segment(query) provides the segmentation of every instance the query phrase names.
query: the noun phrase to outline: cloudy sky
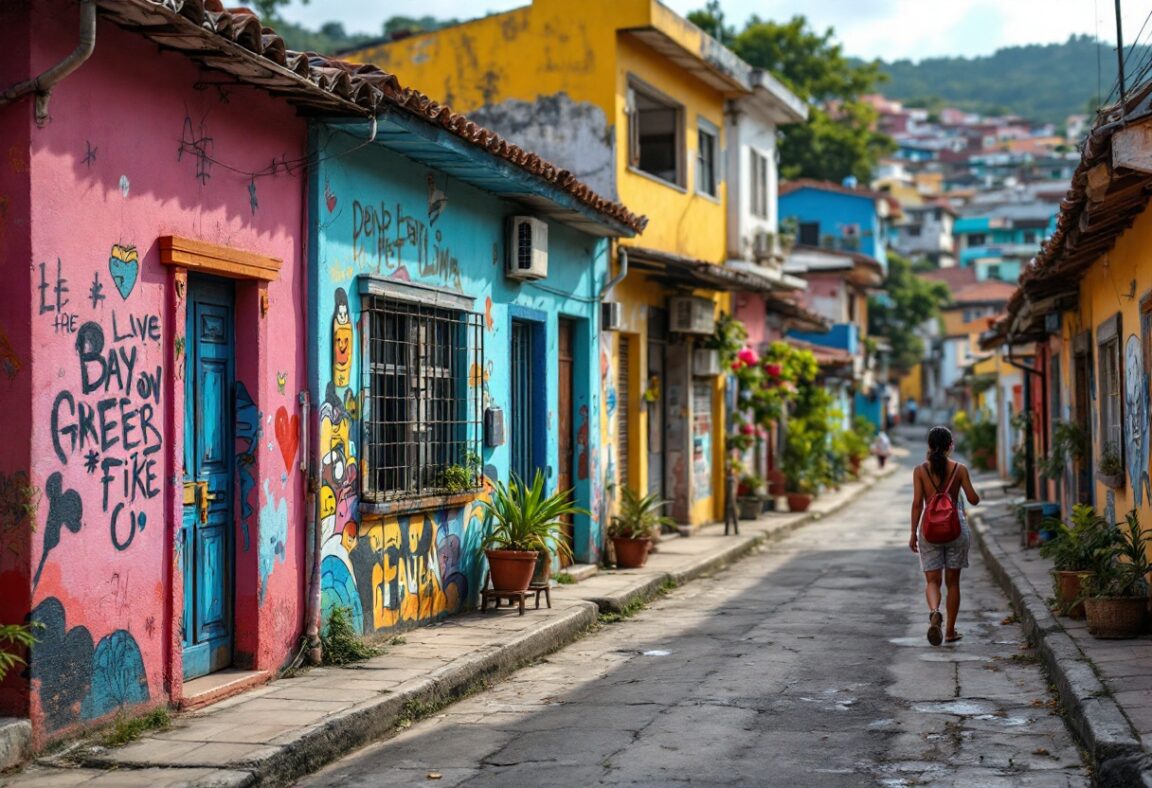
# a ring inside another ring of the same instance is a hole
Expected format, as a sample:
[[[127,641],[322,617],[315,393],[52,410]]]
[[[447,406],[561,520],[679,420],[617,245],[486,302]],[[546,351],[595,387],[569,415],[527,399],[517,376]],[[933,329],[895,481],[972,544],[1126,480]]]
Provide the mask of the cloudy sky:
[[[722,3],[729,21],[742,22],[753,13],[779,19],[802,13],[818,28],[833,26],[849,54],[869,58],[921,58],[934,55],[985,55],[1000,47],[1017,44],[1061,42],[1073,33],[1084,33],[1112,41],[1116,40],[1112,1],[1104,0],[726,0]],[[526,5],[530,0],[313,0],[307,5],[296,0],[283,12],[289,19],[314,27],[328,20],[340,20],[348,31],[378,32],[384,17],[398,15],[470,18]],[[1126,42],[1130,42],[1152,11],[1152,0],[1125,0],[1123,17]],[[680,14],[703,6],[706,0],[664,0]],[[1152,29],[1145,29],[1140,41],[1152,37]]]

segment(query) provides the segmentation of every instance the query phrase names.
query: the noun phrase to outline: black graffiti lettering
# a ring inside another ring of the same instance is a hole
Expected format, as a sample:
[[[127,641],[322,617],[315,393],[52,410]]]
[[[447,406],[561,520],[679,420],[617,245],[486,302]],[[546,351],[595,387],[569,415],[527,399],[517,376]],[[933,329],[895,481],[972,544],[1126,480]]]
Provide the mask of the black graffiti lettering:
[[[108,509],[109,487],[111,483],[116,478],[110,471],[115,468],[124,465],[124,461],[116,458],[105,458],[101,463],[102,476],[100,480],[102,487],[102,510],[106,512]]]
[[[66,403],[70,412],[70,416],[76,416],[76,405],[75,400],[71,393],[65,390],[58,393],[53,405],[50,424],[54,449],[57,457],[61,463],[67,463],[67,458],[60,441],[62,435],[67,437],[70,441],[69,452],[76,450],[78,428],[76,424],[70,424],[62,428],[59,423],[60,409],[61,405]]]
[[[378,272],[381,268],[394,269],[400,265],[402,256],[407,248],[407,256],[424,277],[437,278],[458,288],[462,285],[458,260],[443,242],[441,231],[436,231],[433,239],[427,223],[416,215],[405,215],[402,204],[397,203],[392,211],[381,206],[368,206],[354,199],[352,236],[353,262],[360,263],[375,260]]]
[[[46,263],[39,263],[40,282],[38,286],[39,294],[39,314],[44,314],[50,312],[60,312],[71,300],[63,296],[68,292],[67,281],[62,275],[62,262],[58,257],[57,264],[56,280],[54,286],[49,284],[46,273]],[[55,301],[49,303],[46,298],[46,293],[51,286]]]
[[[104,345],[104,333],[99,324],[90,321],[82,325],[77,333],[76,346],[81,370],[82,392],[88,394],[103,384],[107,371],[106,365],[102,353]],[[91,379],[88,366],[93,363],[98,364],[100,369],[99,375],[94,383]]]
[[[156,485],[157,475],[155,471],[157,463],[155,459],[144,458],[134,453],[132,457],[131,490],[130,500],[134,502],[138,495],[144,499],[152,499],[159,493],[159,489]]]
[[[139,397],[146,400],[151,398],[157,404],[159,404],[161,367],[158,365],[154,374],[142,370],[136,382],[136,389]]]
[[[120,423],[108,417],[107,413],[119,404],[121,408],[130,401],[126,399],[109,398],[100,401],[97,406],[99,420],[100,442],[101,451],[106,452],[120,442],[120,437],[115,429]]]
[[[123,551],[131,545],[138,531],[144,531],[146,522],[146,515],[142,512],[131,511],[128,519],[129,529],[127,538],[121,542],[119,532],[119,520],[121,512],[125,505],[121,503],[114,508],[110,522],[110,533],[113,546],[118,550]]]
[[[143,442],[150,447],[144,451],[147,455],[159,450],[162,444],[162,437],[160,431],[153,423],[154,411],[153,407],[147,403],[143,403],[139,409],[140,427],[143,438]],[[157,386],[156,390],[157,402],[159,395],[159,389]],[[151,439],[148,437],[151,433]]]

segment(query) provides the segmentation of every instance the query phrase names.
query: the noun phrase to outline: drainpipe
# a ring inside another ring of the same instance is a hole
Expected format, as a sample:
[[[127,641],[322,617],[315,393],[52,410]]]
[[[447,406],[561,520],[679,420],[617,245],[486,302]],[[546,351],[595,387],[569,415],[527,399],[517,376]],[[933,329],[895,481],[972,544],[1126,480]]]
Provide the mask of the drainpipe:
[[[305,627],[308,662],[314,666],[322,663],[322,649],[320,637],[322,610],[321,555],[323,538],[317,523],[316,512],[317,505],[315,487],[310,470],[310,453],[309,442],[305,437],[300,469],[304,473],[307,490],[305,503],[306,521],[306,534],[311,542],[311,566]],[[302,415],[302,430],[307,437],[310,430],[310,393],[306,390],[299,393]]]
[[[94,0],[81,0],[81,19],[79,41],[75,49],[66,57],[54,66],[36,77],[12,86],[0,94],[0,107],[12,103],[31,93],[35,93],[35,119],[38,127],[43,127],[48,121],[48,104],[52,90],[57,84],[83,64],[91,55],[94,50],[96,38],[96,8]]]
[[[603,285],[601,289],[598,300],[603,301],[608,291],[623,280],[627,276],[628,270],[628,253],[626,247],[619,245],[618,249],[619,269],[616,275]]]

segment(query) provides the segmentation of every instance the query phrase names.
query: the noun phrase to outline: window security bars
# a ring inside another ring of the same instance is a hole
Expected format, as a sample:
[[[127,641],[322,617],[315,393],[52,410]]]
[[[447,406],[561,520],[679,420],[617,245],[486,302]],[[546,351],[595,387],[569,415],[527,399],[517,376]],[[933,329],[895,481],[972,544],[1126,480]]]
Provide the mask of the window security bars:
[[[365,463],[362,494],[367,501],[386,502],[475,489],[480,486],[479,450],[481,445],[484,379],[483,324],[479,314],[379,296],[366,296],[363,304],[369,327],[366,371],[369,400],[364,423]]]

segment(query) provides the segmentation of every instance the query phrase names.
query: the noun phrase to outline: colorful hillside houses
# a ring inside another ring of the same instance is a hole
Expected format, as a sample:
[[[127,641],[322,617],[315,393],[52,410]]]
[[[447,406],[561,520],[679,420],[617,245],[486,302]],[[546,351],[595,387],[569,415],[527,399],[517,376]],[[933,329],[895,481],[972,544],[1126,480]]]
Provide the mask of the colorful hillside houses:
[[[597,0],[575,4],[558,0],[533,0],[528,6],[365,48],[349,56],[391,70],[415,83],[437,87],[445,101],[571,171],[604,194],[652,218],[642,237],[618,241],[600,341],[600,362],[606,388],[607,423],[601,439],[609,457],[599,482],[604,490],[621,484],[668,499],[668,512],[685,532],[723,517],[724,446],[714,437],[726,420],[726,379],[706,352],[720,312],[731,310],[731,293],[763,293],[773,311],[804,315],[786,294],[800,283],[783,278],[776,260],[774,126],[803,119],[805,105],[768,75],[755,71],[724,46],[656,0]],[[738,186],[732,181],[746,174],[750,180]]]
[[[1055,232],[1021,274],[1019,286],[1009,303],[1006,316],[984,335],[982,343],[1010,362],[1021,347],[1035,355],[1023,378],[1027,384],[1018,417],[1029,428],[1015,432],[1027,452],[1021,473],[1030,498],[1058,502],[1067,513],[1075,502],[1091,503],[1113,523],[1134,508],[1144,524],[1152,517],[1149,478],[1149,373],[1152,344],[1152,272],[1148,251],[1152,233],[1152,216],[1148,209],[1148,188],[1152,181],[1152,154],[1146,108],[1152,88],[1147,82],[1129,93],[1126,104],[1103,114],[1090,132],[1057,219]],[[1080,436],[1070,447],[1067,435]]]
[[[314,636],[323,612],[344,606],[364,633],[412,627],[473,606],[483,576],[474,551],[480,537],[476,506],[491,480],[545,469],[551,488],[570,487],[590,516],[575,518],[569,534],[578,558],[595,562],[601,542],[606,401],[601,391],[600,298],[608,281],[612,240],[641,233],[647,221],[564,171],[374,69],[292,52],[249,11],[220,12],[212,2],[140,0],[0,4],[0,82],[15,86],[53,67],[80,37],[96,44],[48,96],[26,93],[0,105],[9,163],[0,174],[7,295],[0,300],[0,410],[10,414],[0,452],[4,550],[0,551],[0,623],[36,622],[38,641],[0,685],[0,714],[28,718],[38,747],[126,712],[199,703],[271,678],[298,653],[302,636]]]

